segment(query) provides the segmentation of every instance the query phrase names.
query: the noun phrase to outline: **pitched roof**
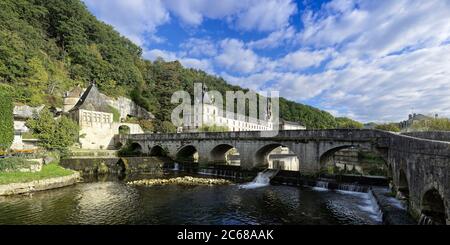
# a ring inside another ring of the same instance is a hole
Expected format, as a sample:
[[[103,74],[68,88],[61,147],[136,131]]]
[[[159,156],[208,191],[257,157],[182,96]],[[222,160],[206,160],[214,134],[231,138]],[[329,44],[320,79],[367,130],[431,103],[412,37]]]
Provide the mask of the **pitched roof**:
[[[107,103],[101,95],[97,88],[94,84],[91,84],[86,90],[81,97],[77,103],[70,111],[78,110],[83,109],[83,110],[96,111],[109,113],[113,113],[111,109]]]

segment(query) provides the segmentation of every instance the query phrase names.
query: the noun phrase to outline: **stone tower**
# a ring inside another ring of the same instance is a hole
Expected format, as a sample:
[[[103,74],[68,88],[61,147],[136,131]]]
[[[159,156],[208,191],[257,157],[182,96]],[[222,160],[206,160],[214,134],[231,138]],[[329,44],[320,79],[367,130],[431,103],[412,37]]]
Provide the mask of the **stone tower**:
[[[64,94],[63,103],[63,112],[66,113],[67,113],[76,105],[84,91],[83,90],[80,86],[78,86],[69,91]]]

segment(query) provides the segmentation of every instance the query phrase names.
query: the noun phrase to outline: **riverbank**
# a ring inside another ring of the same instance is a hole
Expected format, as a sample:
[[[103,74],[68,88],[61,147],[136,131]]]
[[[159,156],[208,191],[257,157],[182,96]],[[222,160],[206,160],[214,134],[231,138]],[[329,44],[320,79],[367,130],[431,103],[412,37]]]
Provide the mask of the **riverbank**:
[[[79,173],[71,170],[65,169],[53,162],[52,164],[44,165],[40,171],[36,172],[0,172],[0,195],[7,195],[22,194],[37,191],[53,189],[75,184],[80,177]]]

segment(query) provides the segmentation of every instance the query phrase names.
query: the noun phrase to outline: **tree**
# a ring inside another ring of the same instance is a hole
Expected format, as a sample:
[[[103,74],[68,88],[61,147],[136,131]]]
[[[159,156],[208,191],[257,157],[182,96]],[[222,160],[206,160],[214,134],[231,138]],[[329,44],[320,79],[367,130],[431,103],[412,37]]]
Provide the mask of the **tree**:
[[[169,121],[163,121],[158,123],[157,122],[156,129],[157,131],[163,133],[176,133],[177,131],[176,127]]]
[[[349,118],[343,117],[338,117],[336,118],[337,128],[350,129],[359,129],[363,128],[364,125],[361,123],[356,121]]]
[[[79,130],[79,126],[71,119],[65,116],[58,119],[54,119],[53,116],[47,108],[44,108],[39,114],[34,116],[34,118],[30,119],[26,122],[26,126],[32,130],[33,135],[39,139],[39,144],[43,147],[48,150],[54,150],[65,151],[68,147],[72,145],[78,140]]]
[[[384,124],[380,124],[375,126],[375,129],[387,131],[396,132],[400,132],[400,128],[398,124],[399,123],[388,123]]]
[[[14,136],[14,131],[13,110],[13,106],[12,99],[10,95],[12,88],[4,84],[0,84],[0,142],[0,150],[4,150],[9,148],[13,142]]]

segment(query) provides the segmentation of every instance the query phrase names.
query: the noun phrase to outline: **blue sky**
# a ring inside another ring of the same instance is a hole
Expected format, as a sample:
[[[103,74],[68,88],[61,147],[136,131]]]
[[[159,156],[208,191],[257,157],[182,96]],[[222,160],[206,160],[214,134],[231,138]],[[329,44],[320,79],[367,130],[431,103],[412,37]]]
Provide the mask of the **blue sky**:
[[[404,120],[410,112],[450,116],[450,0],[416,0],[330,0],[324,1],[302,0],[226,0],[218,1],[208,0],[83,0],[92,13],[143,48],[145,58],[152,60],[161,57],[168,61],[177,59],[185,66],[204,70],[211,74],[221,76],[230,83],[258,91],[267,90],[280,90],[280,96],[326,110],[337,116],[346,116],[365,122],[373,121],[380,122]]]

